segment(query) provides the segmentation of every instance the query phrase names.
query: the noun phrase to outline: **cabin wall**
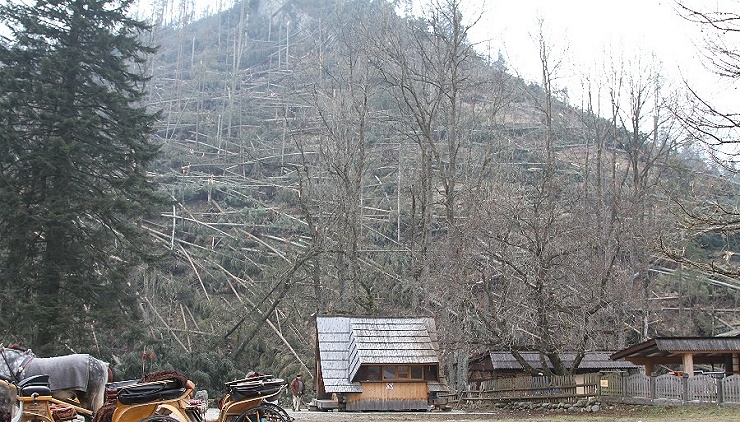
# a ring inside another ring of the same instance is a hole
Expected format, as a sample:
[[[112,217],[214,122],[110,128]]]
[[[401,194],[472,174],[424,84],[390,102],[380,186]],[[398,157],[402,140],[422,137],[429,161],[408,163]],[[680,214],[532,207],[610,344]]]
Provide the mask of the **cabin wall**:
[[[428,397],[429,391],[426,382],[362,382],[362,393],[346,393],[346,410],[351,411],[380,411],[395,410],[399,411],[414,410],[428,410]]]

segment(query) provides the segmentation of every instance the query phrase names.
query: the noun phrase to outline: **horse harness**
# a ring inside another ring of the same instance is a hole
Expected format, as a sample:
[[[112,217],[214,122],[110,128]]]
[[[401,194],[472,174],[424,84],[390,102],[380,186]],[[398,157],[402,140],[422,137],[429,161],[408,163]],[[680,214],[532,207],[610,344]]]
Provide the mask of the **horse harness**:
[[[16,371],[13,370],[9,362],[5,352],[5,348],[0,349],[0,354],[2,354],[3,359],[9,372],[17,383],[21,381],[21,374],[34,358],[34,356],[29,354],[25,357],[22,363],[18,367]]]

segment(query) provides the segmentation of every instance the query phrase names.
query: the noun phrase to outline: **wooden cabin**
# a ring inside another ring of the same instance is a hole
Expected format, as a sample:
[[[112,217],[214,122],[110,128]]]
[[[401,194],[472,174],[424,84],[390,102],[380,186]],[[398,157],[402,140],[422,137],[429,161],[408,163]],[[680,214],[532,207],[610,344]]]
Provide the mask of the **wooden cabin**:
[[[316,368],[316,387],[317,397],[312,403],[312,408],[323,409],[337,408],[349,411],[426,411],[439,400],[439,394],[447,391],[440,369],[439,349],[435,321],[431,318],[394,318],[372,317],[318,316],[316,320],[317,337]]]

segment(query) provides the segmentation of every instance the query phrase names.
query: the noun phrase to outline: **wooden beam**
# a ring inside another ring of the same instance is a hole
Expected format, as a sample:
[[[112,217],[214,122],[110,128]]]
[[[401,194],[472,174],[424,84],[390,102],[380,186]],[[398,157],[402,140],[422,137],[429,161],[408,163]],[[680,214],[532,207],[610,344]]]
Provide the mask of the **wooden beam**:
[[[644,364],[645,368],[645,373],[648,377],[649,376],[653,373],[654,369],[653,362],[647,362]]]
[[[688,374],[689,377],[692,377],[694,374],[694,367],[693,354],[691,353],[686,353],[682,355],[683,359],[683,363],[682,361],[684,375],[685,374]]]
[[[680,356],[663,356],[659,357],[631,357],[626,360],[636,365],[661,364],[681,364],[682,360]]]

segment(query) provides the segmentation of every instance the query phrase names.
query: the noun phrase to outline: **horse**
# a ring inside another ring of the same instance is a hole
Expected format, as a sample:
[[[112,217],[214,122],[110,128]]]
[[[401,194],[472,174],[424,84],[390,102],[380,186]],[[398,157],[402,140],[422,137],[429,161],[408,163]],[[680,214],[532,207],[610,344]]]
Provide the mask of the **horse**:
[[[80,406],[94,412],[104,404],[105,388],[109,378],[108,364],[87,354],[75,354],[46,358],[36,357],[30,349],[25,350],[3,347],[0,351],[0,378],[16,383],[25,378],[36,375],[49,375],[49,387],[52,391],[52,396],[60,400],[78,399]]]

